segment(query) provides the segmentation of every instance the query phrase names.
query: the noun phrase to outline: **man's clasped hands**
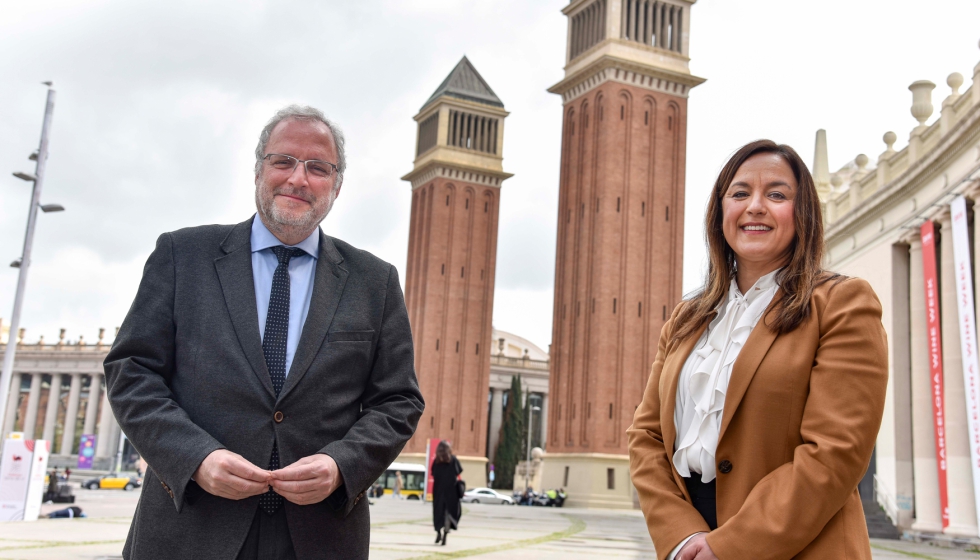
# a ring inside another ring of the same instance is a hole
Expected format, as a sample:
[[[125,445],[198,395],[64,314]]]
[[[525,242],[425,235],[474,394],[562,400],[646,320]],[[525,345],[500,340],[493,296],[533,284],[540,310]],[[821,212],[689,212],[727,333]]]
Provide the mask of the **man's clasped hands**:
[[[234,500],[238,500],[265,493],[271,488],[286,500],[299,505],[307,505],[317,503],[328,497],[343,483],[341,474],[335,461],[329,455],[319,454],[303,458],[284,468],[272,471],[259,468],[240,455],[224,449],[218,449],[209,454],[194,473],[193,480],[207,492],[213,495]]]

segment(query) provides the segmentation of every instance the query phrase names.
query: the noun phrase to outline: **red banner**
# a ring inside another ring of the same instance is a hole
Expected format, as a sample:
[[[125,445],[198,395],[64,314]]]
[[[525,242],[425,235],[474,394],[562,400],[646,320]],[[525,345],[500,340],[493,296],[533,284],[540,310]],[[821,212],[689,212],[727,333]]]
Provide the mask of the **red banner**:
[[[937,265],[934,225],[933,221],[927,221],[921,225],[921,236],[927,324],[929,361],[932,390],[933,410],[940,504],[942,515],[942,525],[944,529],[949,526],[949,516],[947,486],[947,454],[945,436],[942,343],[941,337]]]

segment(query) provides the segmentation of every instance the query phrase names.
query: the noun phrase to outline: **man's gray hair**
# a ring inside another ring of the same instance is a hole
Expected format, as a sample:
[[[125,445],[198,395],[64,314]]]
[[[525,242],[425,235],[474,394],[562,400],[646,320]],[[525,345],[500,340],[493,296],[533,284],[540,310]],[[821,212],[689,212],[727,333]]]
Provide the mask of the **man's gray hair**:
[[[345,139],[343,133],[339,127],[325,116],[322,111],[310,106],[302,106],[294,104],[280,109],[268,122],[261,132],[255,152],[256,160],[254,173],[259,174],[265,154],[265,150],[273,130],[279,123],[287,119],[307,120],[318,121],[326,125],[331,132],[337,149],[338,157],[336,164],[341,181],[346,168],[345,145]]]

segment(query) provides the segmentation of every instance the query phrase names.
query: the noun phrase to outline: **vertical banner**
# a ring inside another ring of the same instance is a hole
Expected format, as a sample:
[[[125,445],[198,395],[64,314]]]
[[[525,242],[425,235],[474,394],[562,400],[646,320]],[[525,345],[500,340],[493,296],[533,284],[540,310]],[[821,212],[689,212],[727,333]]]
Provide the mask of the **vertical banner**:
[[[44,440],[30,440],[10,438],[4,441],[2,457],[0,464],[0,521],[37,520],[39,515],[43,492],[45,488],[44,479],[47,467],[50,444]]]
[[[949,515],[947,485],[947,457],[944,420],[944,394],[943,367],[936,250],[934,224],[931,220],[923,223],[920,229],[921,237],[926,308],[928,349],[932,395],[939,492],[943,529],[949,526]]]
[[[962,361],[969,433],[971,462],[974,481],[980,481],[980,364],[977,357],[976,319],[974,303],[970,245],[968,231],[965,198],[961,195],[951,202],[956,295]],[[973,487],[976,506],[980,514],[980,484],[975,483]]]
[[[92,468],[93,460],[95,453],[96,436],[92,434],[83,434],[80,439],[77,468],[87,470]]]
[[[39,517],[43,496],[46,489],[45,480],[50,452],[50,441],[44,440],[29,440],[24,443],[32,455],[31,466],[27,488],[24,515],[24,521],[36,521]]]

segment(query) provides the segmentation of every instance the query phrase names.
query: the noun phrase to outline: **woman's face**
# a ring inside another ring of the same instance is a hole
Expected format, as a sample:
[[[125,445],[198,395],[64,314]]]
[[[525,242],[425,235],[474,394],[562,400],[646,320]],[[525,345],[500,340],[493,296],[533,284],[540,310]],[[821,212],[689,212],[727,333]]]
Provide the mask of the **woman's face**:
[[[770,270],[777,268],[788,256],[788,250],[795,237],[794,202],[798,186],[792,170],[782,156],[772,153],[762,153],[750,157],[738,169],[722,200],[723,222],[723,232],[726,240],[735,253],[739,267],[772,265]]]

